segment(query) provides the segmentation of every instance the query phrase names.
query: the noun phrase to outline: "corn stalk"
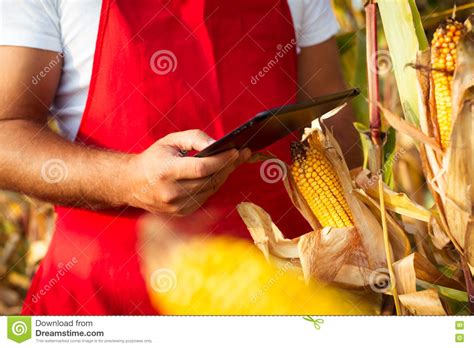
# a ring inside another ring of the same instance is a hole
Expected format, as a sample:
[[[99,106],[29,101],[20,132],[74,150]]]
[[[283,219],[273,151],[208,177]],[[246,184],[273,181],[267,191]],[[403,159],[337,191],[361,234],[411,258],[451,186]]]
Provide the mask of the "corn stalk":
[[[377,5],[375,0],[370,0],[365,3],[366,23],[366,28],[368,87],[368,97],[370,101],[369,108],[370,130],[370,135],[373,145],[372,163],[370,167],[373,175],[378,176],[379,200],[385,253],[393,298],[397,315],[401,315],[401,309],[395,280],[395,276],[393,266],[393,260],[386,218],[386,212],[384,204],[383,176],[377,173],[384,173],[381,171],[383,164],[383,140],[382,125],[379,107],[378,105],[380,100],[379,85],[378,55],[377,18]]]

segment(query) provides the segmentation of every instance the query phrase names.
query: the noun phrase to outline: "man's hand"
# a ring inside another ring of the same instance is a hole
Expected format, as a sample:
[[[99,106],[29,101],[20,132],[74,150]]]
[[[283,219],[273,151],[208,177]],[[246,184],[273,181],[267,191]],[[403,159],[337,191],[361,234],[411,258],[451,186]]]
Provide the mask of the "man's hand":
[[[197,129],[170,134],[158,141],[143,153],[133,158],[130,162],[133,177],[137,178],[133,187],[130,204],[155,213],[167,213],[179,215],[186,215],[198,209],[210,196],[214,194],[225,181],[231,172],[250,157],[251,151],[247,149],[240,151],[230,150],[211,157],[199,158],[182,156],[180,151],[200,151],[214,141],[204,133]]]
[[[217,190],[235,168],[249,157],[249,151],[231,151],[207,158],[180,157],[180,150],[201,150],[209,144],[210,138],[200,131],[189,131],[170,134],[157,142],[141,154],[127,154],[87,147],[69,142],[47,128],[47,117],[61,77],[62,56],[54,52],[28,48],[0,46],[0,56],[2,63],[0,67],[0,189],[18,191],[54,203],[94,209],[132,205],[154,212],[185,214],[197,209],[211,195]]]

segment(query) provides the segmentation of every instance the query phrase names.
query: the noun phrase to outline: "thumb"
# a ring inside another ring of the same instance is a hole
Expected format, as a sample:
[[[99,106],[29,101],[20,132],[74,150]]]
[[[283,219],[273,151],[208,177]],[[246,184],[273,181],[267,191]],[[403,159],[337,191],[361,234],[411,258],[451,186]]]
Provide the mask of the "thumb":
[[[204,132],[200,130],[195,129],[175,133],[171,133],[160,139],[160,143],[174,147],[186,151],[200,151],[212,144],[215,140],[209,136]]]

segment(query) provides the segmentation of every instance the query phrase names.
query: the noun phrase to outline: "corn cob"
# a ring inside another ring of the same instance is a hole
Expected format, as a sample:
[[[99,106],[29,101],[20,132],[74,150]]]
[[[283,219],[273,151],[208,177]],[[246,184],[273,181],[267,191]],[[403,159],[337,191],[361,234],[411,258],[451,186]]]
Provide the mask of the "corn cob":
[[[314,134],[304,143],[296,142],[292,144],[292,152],[293,162],[291,168],[292,175],[298,188],[314,214],[323,227],[344,227],[353,226],[353,218],[344,195],[343,189],[337,174],[329,159],[325,155],[323,147],[316,134]]]
[[[432,81],[434,85],[434,92],[436,108],[436,118],[439,134],[440,143],[442,148],[446,149],[448,145],[452,127],[451,110],[452,110],[451,91],[452,81],[456,63],[457,53],[457,45],[462,34],[463,24],[451,18],[449,18],[437,29],[433,36],[431,52]]]

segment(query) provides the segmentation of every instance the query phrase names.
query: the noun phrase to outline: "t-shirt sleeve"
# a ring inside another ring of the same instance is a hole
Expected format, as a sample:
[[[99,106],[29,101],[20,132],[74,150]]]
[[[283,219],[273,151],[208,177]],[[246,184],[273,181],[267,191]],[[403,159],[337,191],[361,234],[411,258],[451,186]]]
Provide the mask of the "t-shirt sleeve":
[[[297,28],[297,41],[299,47],[306,47],[318,44],[327,40],[336,34],[339,30],[339,25],[332,10],[331,5],[329,0],[295,0],[299,2],[301,7],[299,28]]]
[[[57,0],[0,0],[0,45],[19,46],[35,48],[59,52],[63,51],[62,50]]]

